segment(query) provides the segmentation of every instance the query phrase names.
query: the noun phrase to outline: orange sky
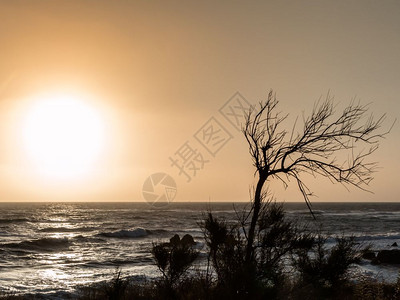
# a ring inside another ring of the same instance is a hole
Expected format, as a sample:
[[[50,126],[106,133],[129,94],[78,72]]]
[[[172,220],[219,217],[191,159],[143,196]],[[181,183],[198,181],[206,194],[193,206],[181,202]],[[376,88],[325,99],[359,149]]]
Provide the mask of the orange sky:
[[[218,111],[237,90],[252,104],[265,98],[269,89],[275,89],[282,110],[294,117],[310,111],[314,102],[330,90],[342,107],[355,97],[365,103],[371,103],[371,110],[379,114],[387,112],[389,123],[399,117],[400,73],[400,3],[396,1],[210,1],[60,1],[13,1],[0,2],[0,118],[0,201],[126,201],[143,200],[141,192],[143,183],[151,173],[166,172],[174,178],[178,187],[177,201],[248,201],[249,187],[254,181],[253,171],[245,140]],[[90,175],[80,180],[53,180],[36,174],[21,143],[20,131],[30,99],[52,90],[72,91],[81,95],[101,116],[105,127],[106,146]],[[312,180],[309,185],[318,196],[314,201],[399,201],[400,189],[397,174],[400,164],[397,154],[400,140],[400,130],[397,124],[372,159],[380,162],[380,168],[371,187],[375,194],[356,191],[349,193],[342,187],[323,180]],[[213,116],[230,132],[231,140],[213,157],[197,144],[193,135]],[[188,183],[171,164],[170,158],[187,141],[203,153],[208,162]],[[287,201],[301,201],[301,195],[293,188],[285,192],[278,183],[271,183],[277,199]]]

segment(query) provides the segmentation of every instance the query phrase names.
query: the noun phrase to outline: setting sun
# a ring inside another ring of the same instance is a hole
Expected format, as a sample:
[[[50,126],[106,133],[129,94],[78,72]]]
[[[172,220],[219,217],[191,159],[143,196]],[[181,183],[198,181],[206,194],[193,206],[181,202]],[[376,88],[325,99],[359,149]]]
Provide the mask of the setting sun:
[[[23,143],[27,154],[38,172],[42,175],[62,179],[66,178],[79,177],[88,173],[98,158],[104,147],[104,123],[99,112],[78,96],[65,94],[56,94],[54,95],[42,96],[35,100],[27,113],[23,129]]]
[[[372,1],[261,0],[247,1],[142,1],[0,0],[0,300],[171,299],[223,300],[228,299],[400,299],[400,186],[399,182],[400,116],[400,0]]]

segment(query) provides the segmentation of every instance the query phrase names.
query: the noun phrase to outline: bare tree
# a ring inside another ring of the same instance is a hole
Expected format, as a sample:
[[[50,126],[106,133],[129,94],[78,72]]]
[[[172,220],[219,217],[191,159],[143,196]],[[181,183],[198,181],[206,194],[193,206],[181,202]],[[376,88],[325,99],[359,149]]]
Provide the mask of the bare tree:
[[[267,100],[259,103],[258,109],[254,108],[247,113],[243,132],[249,145],[249,151],[258,176],[258,180],[254,192],[251,221],[247,235],[246,261],[249,262],[254,254],[254,234],[263,200],[266,195],[264,185],[271,178],[280,179],[286,188],[292,178],[295,182],[312,214],[310,202],[311,191],[304,182],[301,175],[305,173],[328,178],[333,182],[338,182],[346,186],[352,186],[365,190],[372,179],[372,174],[375,170],[376,163],[365,160],[379,147],[379,140],[389,132],[378,133],[385,119],[385,114],[377,119],[368,113],[368,106],[353,102],[343,110],[340,114],[336,115],[332,97],[328,95],[325,100],[316,104],[309,117],[303,119],[304,125],[300,132],[296,132],[297,118],[291,131],[280,128],[288,115],[283,115],[277,111],[278,101],[274,93],[270,90]],[[347,155],[347,159],[342,159]]]

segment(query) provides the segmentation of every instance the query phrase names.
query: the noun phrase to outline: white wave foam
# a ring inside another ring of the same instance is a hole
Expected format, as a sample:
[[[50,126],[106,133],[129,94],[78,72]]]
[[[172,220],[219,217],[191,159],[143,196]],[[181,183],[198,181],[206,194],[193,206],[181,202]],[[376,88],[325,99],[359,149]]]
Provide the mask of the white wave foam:
[[[107,237],[122,238],[135,238],[144,237],[148,235],[149,235],[150,232],[147,230],[143,228],[134,228],[136,229],[128,230],[121,230],[113,232],[101,233],[100,235]]]

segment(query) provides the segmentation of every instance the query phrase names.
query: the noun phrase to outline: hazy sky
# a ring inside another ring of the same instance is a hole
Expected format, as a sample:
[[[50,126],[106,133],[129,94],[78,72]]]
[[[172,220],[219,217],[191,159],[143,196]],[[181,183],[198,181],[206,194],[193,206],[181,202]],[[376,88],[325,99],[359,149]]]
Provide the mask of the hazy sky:
[[[251,105],[264,99],[270,89],[274,89],[280,102],[280,109],[293,117],[308,113],[316,100],[330,92],[342,108],[354,98],[370,104],[372,111],[378,115],[386,112],[388,116],[387,126],[400,115],[400,1],[394,1],[84,1],[26,1],[6,0],[0,2],[0,118],[0,201],[80,200],[123,201],[143,200],[141,191],[145,179],[153,173],[166,172],[175,179],[178,189],[176,201],[248,201],[250,185],[254,183],[253,170],[244,137],[220,114],[219,109],[238,91]],[[69,91],[78,94],[101,115],[105,134],[105,146],[89,176],[79,179],[54,179],[38,175],[22,145],[21,129],[32,99],[50,91]],[[398,180],[400,128],[398,123],[372,158],[380,163],[380,168],[370,188],[374,194],[353,190],[349,193],[338,184],[332,185],[328,180],[311,180],[309,185],[319,197],[313,201],[398,201],[400,193]],[[213,158],[193,136],[212,117],[224,126],[230,139]],[[209,162],[188,181],[170,161],[186,142]],[[279,183],[271,183],[277,200],[302,201],[301,195],[293,188],[285,192]]]

